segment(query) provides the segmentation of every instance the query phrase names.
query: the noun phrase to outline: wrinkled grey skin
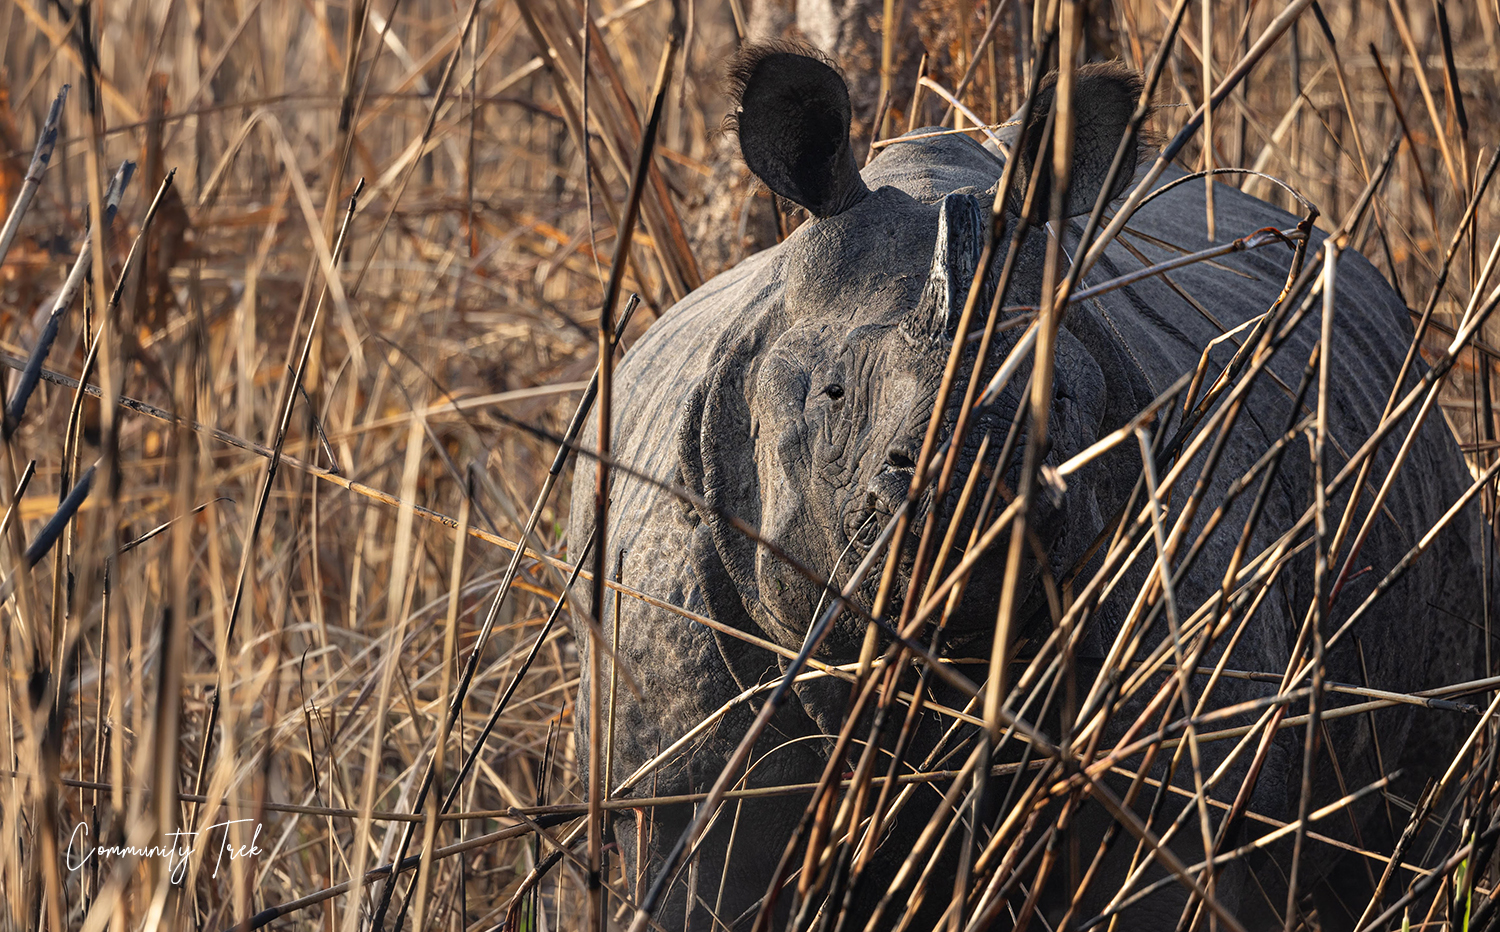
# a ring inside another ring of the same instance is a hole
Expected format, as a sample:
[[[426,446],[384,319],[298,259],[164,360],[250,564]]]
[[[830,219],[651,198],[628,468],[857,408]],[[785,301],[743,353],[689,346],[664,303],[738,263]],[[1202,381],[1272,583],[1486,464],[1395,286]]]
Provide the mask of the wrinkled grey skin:
[[[861,173],[866,193],[709,282],[668,311],[628,353],[617,371],[613,447],[622,463],[701,495],[708,508],[686,504],[661,487],[619,473],[613,479],[606,564],[612,572],[621,551],[625,585],[795,652],[825,593],[769,551],[743,538],[715,510],[738,516],[805,566],[844,584],[876,527],[904,498],[1005,161],[968,138],[948,136],[890,146]],[[1186,267],[1074,306],[1060,330],[1046,464],[1057,465],[1126,422],[1197,362],[1209,341],[1270,307],[1284,283],[1291,251],[1278,245]],[[775,682],[786,664],[773,654],[631,597],[621,601],[618,652],[644,690],[640,699],[621,686],[615,716],[611,789],[743,691]],[[1405,692],[1480,676],[1473,622],[1480,617],[1480,515],[1469,507],[1357,628],[1365,672],[1348,637],[1328,658],[1328,679]],[[1373,430],[1412,335],[1407,309],[1365,258],[1348,251],[1339,263],[1331,338],[1330,476]],[[655,915],[665,929],[711,929],[709,909],[733,929],[747,928],[808,798],[800,794],[725,805],[692,870],[682,870]],[[1362,555],[1326,630],[1341,623],[1471,482],[1449,429],[1436,417],[1422,429]],[[1043,502],[1032,521],[1052,574],[1066,573],[1123,504],[1142,470],[1137,447],[1129,443],[1070,478],[1059,502]],[[749,787],[816,782],[848,701],[847,685],[818,679],[802,686],[756,747],[746,779]],[[1375,714],[1385,769],[1406,768],[1396,791],[1412,798],[1425,780],[1441,773],[1470,724],[1455,713],[1402,707]],[[1312,564],[1304,554],[1292,558],[1247,623],[1228,668],[1284,671],[1312,594]],[[710,787],[767,693],[731,710],[623,794],[640,797],[700,792]],[[1257,381],[1215,473],[1194,530],[1283,430],[1291,411],[1290,390],[1265,375]],[[1122,239],[1152,263],[1206,247],[1202,185],[1184,184],[1137,213]],[[617,811],[612,826],[637,900],[693,812],[681,806]],[[1279,928],[1286,895],[1284,873],[1264,856],[1244,860],[1218,875],[1216,896],[1248,929]],[[1357,913],[1368,895],[1365,866],[1310,841],[1300,883],[1313,891],[1325,929],[1350,924],[1336,905],[1340,899]],[[1249,554],[1266,549],[1313,501],[1307,443],[1298,440],[1273,481]],[[1273,744],[1251,799],[1251,810],[1282,822],[1297,818],[1303,730],[1288,729]],[[948,639],[955,655],[987,657],[1004,546],[982,563]],[[1215,594],[1254,495],[1239,498],[1174,596],[1184,617]],[[945,787],[923,790],[886,841],[854,903],[859,929]],[[1149,548],[1111,597],[1089,615],[1079,669],[1090,670],[1109,652],[1154,555]],[[1368,715],[1328,723],[1344,787],[1353,790],[1379,777]],[[1215,193],[1220,238],[1297,223],[1289,214],[1222,184]],[[1086,212],[1120,137],[1081,121],[1072,200]],[[1127,912],[1123,928],[1174,928],[1187,898],[1174,883]],[[1128,836],[1114,846],[1076,921],[1096,915],[1125,877],[1135,845]],[[1286,386],[1296,387],[1320,331],[1315,313],[1293,335],[1269,367]],[[583,458],[574,476],[569,538],[579,548],[593,527],[594,461]],[[1036,303],[1045,241],[1035,234],[1026,243],[1005,305]],[[1025,369],[973,432],[960,465],[967,471],[985,429],[1003,439],[1025,385]],[[1035,563],[1026,565],[1021,635],[1037,642],[1052,625]],[[846,613],[817,656],[832,663],[856,660],[865,626]],[[1385,808],[1374,796],[1357,810],[1363,844],[1388,851],[1393,839]],[[1086,865],[1111,819],[1101,808],[1085,806],[1072,823]],[[1141,268],[1142,259],[1117,242],[1080,288]],[[589,636],[575,624],[585,680],[578,691],[578,759],[586,762]],[[1270,694],[1273,685],[1233,680],[1218,685],[1212,707]],[[951,720],[928,713],[908,759],[915,764]],[[1315,805],[1343,795],[1325,753],[1313,784]],[[1057,920],[1069,896],[1065,861],[1041,905]],[[1196,823],[1173,844],[1183,862],[1201,860]],[[1204,463],[1201,454],[1173,497],[1169,520],[1179,512]],[[1229,803],[1246,771],[1241,761],[1212,795]],[[953,870],[938,870],[931,905],[946,906]],[[1203,745],[1205,773],[1222,761],[1234,742]],[[1386,474],[1404,428],[1377,455],[1376,481]],[[1316,825],[1328,835],[1353,840],[1347,816]],[[1266,830],[1250,822],[1230,834],[1225,851]],[[1210,373],[1221,371],[1235,348],[1227,342],[1210,353]],[[1002,359],[1021,329],[1001,337],[989,364]],[[1182,804],[1172,799],[1154,824],[1160,831]],[[1082,222],[1074,219],[1064,242],[1070,256]],[[1146,652],[1167,634],[1161,623],[1145,638]],[[605,630],[613,626],[614,598],[606,599]],[[590,605],[582,580],[572,604]],[[962,706],[962,697],[938,691],[938,700]],[[1134,808],[1144,817],[1152,795],[1144,793]],[[1003,473],[1013,488],[1020,456]],[[793,891],[780,895],[783,922]],[[1055,736],[1056,717],[1038,726]]]

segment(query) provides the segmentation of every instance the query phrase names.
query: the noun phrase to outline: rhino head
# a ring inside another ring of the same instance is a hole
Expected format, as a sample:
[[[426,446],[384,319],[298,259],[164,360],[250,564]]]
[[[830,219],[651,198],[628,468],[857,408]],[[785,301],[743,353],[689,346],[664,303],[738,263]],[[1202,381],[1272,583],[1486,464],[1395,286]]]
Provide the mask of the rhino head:
[[[705,376],[693,391],[678,439],[682,478],[709,505],[693,514],[705,543],[693,559],[721,567],[749,615],[777,642],[796,647],[826,593],[779,556],[743,536],[724,516],[734,515],[759,530],[794,559],[841,585],[892,513],[905,501],[954,339],[967,340],[959,384],[948,404],[943,437],[951,432],[978,341],[955,331],[977,269],[1003,160],[970,140],[947,136],[940,144],[969,147],[972,177],[932,180],[928,199],[880,180],[925,164],[915,144],[893,146],[862,175],[851,154],[849,94],[836,71],[812,55],[779,46],[743,53],[733,71],[739,106],[732,118],[747,165],[775,194],[806,209],[812,218],[778,246],[777,273],[760,298],[764,307],[750,326],[729,332],[716,346]],[[1080,128],[1069,201],[1082,213],[1092,208],[1139,91],[1138,77],[1120,68],[1083,71],[1078,92]],[[1092,442],[1100,426],[1102,382],[1088,354],[1064,333],[1049,432],[1056,457]],[[908,569],[924,517],[934,507],[941,521],[974,521],[978,495],[965,515],[954,515],[963,479],[972,468],[992,469],[1025,383],[1016,378],[1004,397],[972,423],[959,459],[960,470],[944,502],[921,501],[903,550]],[[1045,239],[1034,234],[1026,242],[1003,304],[1036,304]],[[964,608],[979,628],[991,626],[999,574],[975,574]],[[1081,516],[1097,524],[1096,507],[1083,501],[1041,516],[1043,546],[1052,547]],[[1033,110],[1031,139],[1016,173],[1020,185],[1030,178],[1052,95],[1044,91]],[[825,645],[824,655],[839,657],[857,650],[864,626],[848,615]],[[1020,330],[1000,338],[986,365],[997,365]],[[986,464],[975,463],[985,433],[995,433]],[[878,571],[860,593],[866,609],[872,604]],[[990,281],[996,278],[1008,243],[998,243]],[[1023,199],[1009,191],[1000,201],[1013,214]],[[1018,456],[1000,474],[1020,469]]]

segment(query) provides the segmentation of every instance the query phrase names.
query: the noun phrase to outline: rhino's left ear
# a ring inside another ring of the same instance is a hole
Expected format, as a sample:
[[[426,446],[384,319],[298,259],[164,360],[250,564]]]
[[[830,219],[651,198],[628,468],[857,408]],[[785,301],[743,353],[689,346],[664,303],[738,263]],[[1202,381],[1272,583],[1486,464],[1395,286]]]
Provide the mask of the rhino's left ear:
[[[1073,160],[1065,216],[1074,216],[1091,212],[1104,183],[1116,151],[1134,113],[1144,83],[1141,74],[1117,62],[1083,64],[1077,69],[1072,103],[1074,118]],[[1013,214],[1020,212],[1031,175],[1042,172],[1034,205],[1034,223],[1047,219],[1051,201],[1052,167],[1050,154],[1038,166],[1037,157],[1054,103],[1057,76],[1055,72],[1046,77],[1036,95],[1026,134],[1027,138],[1008,205]],[[1134,174],[1138,152],[1131,150],[1110,194],[1110,200],[1124,193]]]
[[[788,44],[747,45],[730,64],[727,76],[734,105],[725,125],[737,131],[744,159],[751,171],[775,193],[798,204],[818,218],[828,217],[850,208],[868,193],[852,154],[849,139],[851,108],[847,87],[838,73],[812,50]]]

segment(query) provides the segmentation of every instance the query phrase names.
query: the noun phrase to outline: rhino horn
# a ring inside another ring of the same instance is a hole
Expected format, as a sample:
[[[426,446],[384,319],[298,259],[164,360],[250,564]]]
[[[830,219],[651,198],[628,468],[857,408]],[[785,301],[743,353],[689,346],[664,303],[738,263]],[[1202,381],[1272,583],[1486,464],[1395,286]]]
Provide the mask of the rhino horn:
[[[947,338],[954,336],[979,262],[983,246],[983,217],[977,200],[972,195],[956,193],[945,196],[940,208],[937,234],[927,283],[917,305],[905,323],[906,329],[914,335]]]

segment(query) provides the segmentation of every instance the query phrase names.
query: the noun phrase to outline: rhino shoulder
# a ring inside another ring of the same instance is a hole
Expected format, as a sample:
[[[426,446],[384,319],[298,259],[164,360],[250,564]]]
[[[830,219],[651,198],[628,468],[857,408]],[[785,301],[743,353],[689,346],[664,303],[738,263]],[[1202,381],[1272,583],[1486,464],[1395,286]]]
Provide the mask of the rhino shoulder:
[[[703,374],[716,344],[750,330],[767,309],[778,302],[784,276],[777,246],[751,256],[713,278],[672,306],[630,347],[616,372],[616,390],[621,393],[620,410],[628,416],[640,409],[680,404]]]

